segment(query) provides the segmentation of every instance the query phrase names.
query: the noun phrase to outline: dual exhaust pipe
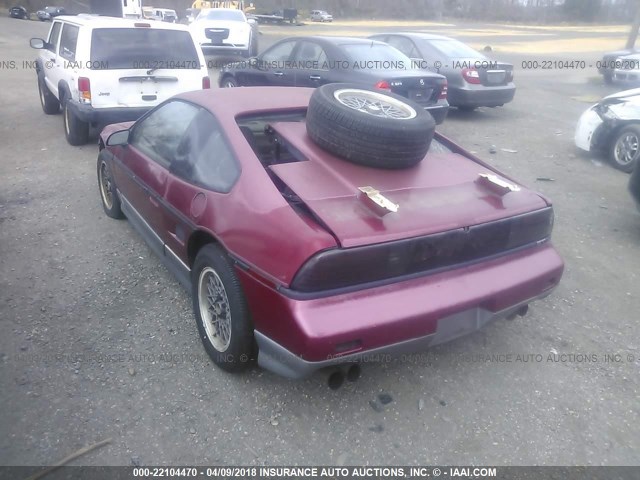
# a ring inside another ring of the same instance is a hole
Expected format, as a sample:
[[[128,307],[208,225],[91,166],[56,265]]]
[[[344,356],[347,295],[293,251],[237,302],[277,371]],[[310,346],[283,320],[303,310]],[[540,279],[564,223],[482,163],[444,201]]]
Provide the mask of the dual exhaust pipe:
[[[345,366],[339,367],[334,370],[329,374],[328,381],[328,385],[331,390],[337,390],[345,383],[345,379],[350,382],[355,382],[360,378],[361,374],[361,367],[357,364],[353,364]]]

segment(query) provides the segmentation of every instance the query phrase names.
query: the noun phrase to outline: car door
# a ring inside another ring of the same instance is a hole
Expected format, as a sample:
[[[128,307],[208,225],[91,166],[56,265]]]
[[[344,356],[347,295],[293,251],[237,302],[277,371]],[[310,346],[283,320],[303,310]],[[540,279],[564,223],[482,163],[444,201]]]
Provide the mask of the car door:
[[[123,205],[130,220],[139,224],[137,226],[147,241],[157,253],[162,255],[164,241],[162,234],[164,227],[165,208],[163,202],[169,170],[185,130],[198,112],[199,108],[189,103],[178,100],[174,100],[163,104],[149,113],[135,124],[131,130],[128,144],[118,161],[114,162],[114,176],[123,200]]]
[[[210,211],[214,215],[222,211],[217,201],[224,198],[240,176],[240,167],[220,126],[212,114],[205,109],[201,109],[187,129],[177,150],[176,155],[172,163],[163,202],[167,207],[164,226],[165,252],[171,258],[180,260],[183,264],[188,264],[187,243],[196,226],[204,224],[210,228]],[[208,221],[204,219],[209,215]]]
[[[251,86],[295,86],[295,69],[292,64],[293,52],[298,42],[294,39],[282,41],[276,44],[259,56],[257,64],[249,68],[244,71],[244,78],[239,79],[242,85]]]
[[[77,86],[78,72],[80,65],[76,60],[76,51],[79,32],[79,26],[64,22],[60,37],[58,52],[56,59],[54,70],[56,74],[56,84],[67,84],[70,91],[76,90]]]
[[[322,46],[316,42],[308,40],[304,40],[299,42],[294,53],[293,61],[296,66],[295,75],[295,85],[299,87],[308,87],[315,88],[330,82],[329,75],[327,55]]]
[[[41,50],[42,66],[44,70],[44,74],[45,82],[50,91],[58,97],[58,83],[61,77],[62,69],[57,67],[58,61],[58,49],[62,27],[62,22],[58,21],[54,21],[50,30],[47,42],[47,47]]]

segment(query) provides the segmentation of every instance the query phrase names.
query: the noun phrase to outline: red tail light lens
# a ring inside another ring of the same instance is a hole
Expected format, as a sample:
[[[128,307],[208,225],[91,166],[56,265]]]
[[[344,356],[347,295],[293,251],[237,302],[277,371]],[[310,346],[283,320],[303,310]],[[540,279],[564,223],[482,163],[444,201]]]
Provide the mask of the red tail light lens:
[[[464,68],[462,71],[462,75],[465,80],[469,83],[472,84],[479,84],[481,83],[480,79],[479,72],[475,69]]]
[[[373,86],[377,89],[386,90],[390,91],[391,90],[391,86],[390,85],[387,81],[383,80],[378,82]]]
[[[205,89],[209,89],[211,88],[211,84],[210,77],[206,76],[202,78],[202,88]]]
[[[345,249],[326,250],[310,258],[298,271],[291,284],[292,291],[304,293],[318,292],[353,287],[369,286],[418,276],[443,269],[463,265],[519,248],[534,246],[550,238],[554,219],[552,207],[509,218],[478,225],[415,238]]]
[[[514,79],[514,74],[513,70],[507,70],[506,74],[506,78],[507,82],[512,82]]]
[[[445,100],[447,99],[448,91],[448,83],[445,79],[445,82],[440,93],[439,98],[441,100]]]
[[[90,82],[89,78],[83,77],[78,77],[78,86],[79,96],[81,100],[91,101],[91,93]]]

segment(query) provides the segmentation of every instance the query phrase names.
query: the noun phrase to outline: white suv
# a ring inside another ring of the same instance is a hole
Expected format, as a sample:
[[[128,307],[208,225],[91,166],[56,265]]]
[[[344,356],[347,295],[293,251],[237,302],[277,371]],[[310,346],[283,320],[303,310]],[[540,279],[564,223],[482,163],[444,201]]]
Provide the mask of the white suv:
[[[66,138],[72,146],[87,143],[90,126],[99,127],[107,124],[136,120],[150,109],[173,95],[187,91],[210,88],[210,81],[204,57],[186,26],[172,24],[87,15],[55,17],[47,39],[31,38],[31,47],[41,50],[36,61],[39,94],[43,110],[47,114],[56,114],[62,105]]]

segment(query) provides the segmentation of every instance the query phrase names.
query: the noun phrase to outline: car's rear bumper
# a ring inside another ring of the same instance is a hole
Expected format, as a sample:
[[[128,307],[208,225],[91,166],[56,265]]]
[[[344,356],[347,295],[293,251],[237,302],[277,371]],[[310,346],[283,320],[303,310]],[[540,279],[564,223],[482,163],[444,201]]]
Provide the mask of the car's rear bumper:
[[[380,287],[323,298],[304,300],[290,298],[258,281],[248,271],[238,270],[253,314],[259,351],[258,362],[262,367],[288,377],[299,378],[327,366],[358,361],[375,361],[376,355],[406,353],[448,341],[476,330],[493,320],[514,314],[530,302],[548,295],[560,280],[565,264],[552,246],[548,243],[474,265]]]
[[[425,110],[429,112],[433,117],[436,123],[437,124],[441,124],[446,118],[448,114],[449,110],[449,105],[437,105],[432,107],[426,107]]]
[[[454,86],[449,85],[448,100],[451,106],[474,107],[492,107],[501,106],[512,101],[515,95],[516,88],[514,84],[510,84],[503,86],[490,87],[479,85],[467,88],[457,88]]]
[[[106,108],[96,108],[90,105],[80,103],[72,100],[69,105],[70,109],[81,121],[89,123],[95,126],[104,126],[109,124],[116,123],[135,121],[150,110],[154,105],[147,107],[128,107]]]
[[[202,50],[205,55],[228,54],[233,55],[242,54],[246,54],[249,50],[249,45],[231,46],[215,44],[204,44],[199,44]]]

